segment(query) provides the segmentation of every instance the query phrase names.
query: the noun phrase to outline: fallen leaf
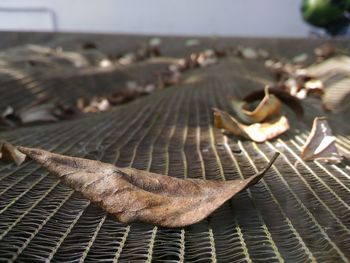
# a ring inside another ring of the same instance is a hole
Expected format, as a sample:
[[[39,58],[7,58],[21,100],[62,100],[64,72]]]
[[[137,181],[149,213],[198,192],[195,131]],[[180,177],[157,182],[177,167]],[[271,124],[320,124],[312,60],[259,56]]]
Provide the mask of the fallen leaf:
[[[304,53],[303,53],[301,54],[300,54],[296,56],[292,59],[293,63],[300,64],[302,64],[306,62],[308,58],[308,54]]]
[[[198,64],[202,67],[204,67],[215,64],[218,62],[218,59],[214,50],[209,49],[202,52],[201,51],[198,55],[196,60]]]
[[[47,104],[42,104],[33,106],[26,108],[23,109],[17,113],[16,114],[22,124],[26,124],[38,122],[54,122],[58,121],[60,117],[64,116],[64,112],[60,106],[56,104],[52,103],[45,103]]]
[[[289,129],[289,125],[288,121],[286,117],[282,116],[270,121],[262,123],[257,123],[249,125],[242,124],[233,117],[226,112],[222,111],[218,109],[214,108],[214,125],[216,128],[223,129],[237,136],[241,136],[248,139],[252,140],[256,142],[263,142],[274,138],[283,133]]]
[[[137,60],[136,54],[134,53],[128,53],[124,55],[120,57],[120,58],[116,61],[120,64],[124,66],[130,65],[136,62]]]
[[[326,59],[334,55],[335,53],[335,47],[328,43],[326,43],[318,47],[314,50],[314,54],[320,59]]]
[[[305,82],[304,85],[305,90],[306,88],[307,94],[308,95],[315,95],[320,96],[324,95],[324,86],[321,80],[316,79],[312,79],[310,80]]]
[[[1,113],[0,118],[0,126],[4,126],[13,128],[17,126],[18,119],[17,118],[15,115],[15,112],[13,107],[11,106],[7,106],[5,110]]]
[[[332,135],[332,131],[325,117],[316,117],[313,122],[313,125],[309,136],[302,150],[301,154],[301,158],[306,161],[311,160],[321,160],[333,163],[340,163],[342,160],[342,156],[338,152],[337,148],[335,144],[336,138]]]
[[[247,102],[243,101],[233,100],[232,103],[233,108],[238,116],[245,122],[249,124],[263,121],[269,117],[279,114],[282,104],[280,100],[274,95],[269,93],[269,87],[264,88],[264,94],[265,94],[263,98],[259,104],[253,111],[249,111]]]
[[[153,84],[140,85],[135,81],[129,81],[124,85],[127,86],[123,89],[114,92],[110,94],[107,98],[110,104],[115,105],[116,105],[128,102],[133,100],[141,96],[147,95],[154,92],[156,90],[156,86]]]
[[[335,76],[333,75],[342,74],[349,75],[350,69],[350,57],[345,55],[340,55],[323,61],[319,63],[314,64],[308,67],[301,70],[301,73],[312,78],[319,79],[324,79],[329,78]]]
[[[239,46],[238,49],[238,55],[242,57],[242,58],[249,59],[254,59],[258,58],[258,53],[255,49],[248,47]]]
[[[296,115],[298,119],[302,119],[304,115],[304,111],[303,108],[299,99],[291,95],[287,92],[279,88],[269,87],[269,93],[274,95],[275,96],[282,102],[292,109]],[[254,101],[263,99],[265,96],[265,90],[260,89],[255,91],[254,91],[249,94],[245,97],[242,99],[248,103],[250,103]]]
[[[226,181],[195,179],[180,179],[130,168],[120,168],[113,165],[92,160],[65,156],[38,149],[22,147],[18,147],[18,150],[37,162],[59,177],[65,183],[91,201],[115,216],[120,221],[126,223],[140,221],[164,227],[183,227],[197,222],[205,218],[225,202],[238,193],[257,183],[271,166],[279,154],[275,154],[265,169],[250,178]]]
[[[113,65],[112,61],[109,59],[105,58],[101,60],[98,65],[100,66],[98,67],[105,68],[112,67]]]
[[[19,151],[16,147],[9,143],[5,141],[0,141],[0,160],[2,160],[6,162],[13,162],[17,164],[18,165],[22,164],[25,161],[26,155]]]
[[[270,56],[269,55],[268,51],[267,51],[263,49],[258,49],[257,52],[259,57],[261,57],[262,59],[266,59]]]
[[[322,62],[314,64],[302,70],[302,74],[311,77],[309,78],[316,81],[320,88],[316,88],[313,90],[307,90],[312,94],[316,94],[322,97],[323,108],[337,113],[346,111],[349,107],[348,100],[350,93],[350,85],[349,87],[350,79],[350,56],[340,55],[342,56],[336,56],[322,61]]]
[[[77,103],[76,104],[78,109],[85,113],[94,113],[99,112],[106,111],[110,109],[110,103],[108,99],[104,98],[100,98],[94,97],[90,102],[86,102],[84,99],[80,98],[77,99]]]

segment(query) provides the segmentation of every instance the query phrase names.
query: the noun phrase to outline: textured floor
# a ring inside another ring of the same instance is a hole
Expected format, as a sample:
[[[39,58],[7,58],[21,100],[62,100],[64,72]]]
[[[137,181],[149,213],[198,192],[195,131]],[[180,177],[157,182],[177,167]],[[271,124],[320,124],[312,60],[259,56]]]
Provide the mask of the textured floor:
[[[17,168],[10,165],[0,167],[0,262],[42,262],[51,260],[55,262],[290,262],[349,262],[350,255],[350,167],[345,165],[327,165],[316,162],[303,162],[299,157],[300,149],[307,137],[313,118],[324,114],[314,100],[304,102],[306,116],[304,122],[299,122],[290,114],[292,129],[275,140],[261,144],[226,136],[214,128],[211,110],[214,106],[232,113],[229,103],[230,98],[239,98],[273,80],[261,61],[251,61],[230,57],[221,59],[218,64],[206,68],[191,70],[184,75],[182,83],[107,112],[52,124],[21,128],[14,131],[0,133],[0,137],[20,145],[40,147],[54,152],[100,160],[120,166],[127,166],[182,178],[200,178],[226,180],[250,177],[262,168],[275,151],[281,151],[282,155],[260,183],[230,200],[206,219],[194,225],[181,229],[165,229],[139,223],[128,225],[122,224],[61,183],[52,175],[31,161]],[[158,67],[150,69],[151,62],[146,61],[125,69],[101,74],[54,77],[43,75],[33,76],[20,70],[17,75],[2,73],[0,105],[2,109],[10,104],[18,107],[33,103],[42,96],[59,101],[74,100],[82,94],[103,94],[128,79],[151,79]],[[277,58],[290,57],[304,51],[310,51],[321,42],[303,40],[203,39],[200,46],[188,48],[184,44],[184,38],[164,38],[162,48],[165,55],[180,57],[207,47],[243,44],[262,47]],[[1,50],[30,42],[65,46],[73,48],[87,39],[94,39],[104,52],[124,52],[137,46],[146,37],[27,34],[2,33]],[[344,151],[350,151],[350,125],[345,116],[331,114],[330,123],[338,139],[338,146]],[[347,46],[350,42],[338,41],[339,46]],[[2,68],[0,72],[11,71],[17,68]]]

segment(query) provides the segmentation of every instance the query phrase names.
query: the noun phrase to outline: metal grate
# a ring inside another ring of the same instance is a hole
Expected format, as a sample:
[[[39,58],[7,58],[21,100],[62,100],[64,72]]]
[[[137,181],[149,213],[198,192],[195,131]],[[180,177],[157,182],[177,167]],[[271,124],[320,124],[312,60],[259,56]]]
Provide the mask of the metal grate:
[[[228,98],[241,96],[271,80],[261,61],[248,61],[235,58],[224,58],[219,64],[186,73],[184,84],[170,88],[107,112],[50,125],[23,128],[10,132],[1,132],[0,137],[17,144],[40,147],[54,152],[100,160],[122,166],[128,166],[182,178],[200,178],[225,180],[250,177],[265,164],[274,151],[278,150],[283,153],[261,182],[228,202],[200,223],[181,229],[165,229],[139,223],[128,225],[122,224],[61,183],[52,175],[31,161],[18,168],[10,165],[0,167],[0,262],[50,261],[55,262],[213,262],[348,262],[350,257],[350,167],[343,165],[325,165],[318,162],[305,163],[298,157],[301,145],[305,142],[313,116],[323,114],[312,101],[305,103],[306,117],[304,122],[292,121],[294,129],[274,141],[260,144],[225,136],[213,127],[211,110],[214,106],[231,112]],[[39,77],[38,92],[33,94],[30,88],[21,79],[1,80],[1,106],[13,103],[24,105],[36,100],[42,92],[58,100],[71,99],[83,92],[86,87],[68,79],[63,80]],[[320,42],[293,40],[289,49],[287,40],[232,40],[217,40],[219,44],[245,43],[249,45],[260,45],[278,57],[295,55],[301,50],[310,50]],[[330,120],[332,127],[343,132],[336,133],[339,146],[345,150],[350,151],[349,125],[335,115]],[[166,54],[179,56],[188,53],[189,48],[181,47],[185,40],[169,38],[172,44],[164,47]],[[80,83],[89,83],[95,93],[101,92],[100,85],[104,78],[92,75],[93,82],[81,76]],[[120,72],[110,72],[102,90],[112,89]],[[11,85],[15,85],[18,93],[24,86],[31,96],[16,96]],[[120,42],[135,44],[140,38],[122,36]],[[79,35],[66,36],[68,44],[79,41]],[[104,36],[103,40],[111,46],[117,38]],[[203,40],[202,45],[210,46],[212,40]],[[73,86],[78,93],[67,93]],[[50,39],[52,44],[56,37],[47,35]],[[147,62],[140,67],[147,69]]]

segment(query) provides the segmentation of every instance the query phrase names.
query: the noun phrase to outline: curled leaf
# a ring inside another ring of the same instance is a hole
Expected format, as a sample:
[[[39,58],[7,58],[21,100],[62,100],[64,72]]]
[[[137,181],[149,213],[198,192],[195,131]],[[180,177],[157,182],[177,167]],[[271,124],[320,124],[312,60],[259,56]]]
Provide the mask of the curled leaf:
[[[214,108],[214,124],[216,128],[222,129],[221,128],[237,136],[241,136],[248,139],[252,140],[256,142],[263,142],[274,138],[283,133],[289,129],[289,125],[288,121],[286,117],[282,116],[270,121],[262,123],[257,123],[249,125],[245,125],[236,120],[236,119],[227,113],[218,109]]]
[[[269,93],[274,95],[275,96],[281,101],[293,110],[296,115],[298,119],[302,119],[304,114],[304,111],[299,99],[291,95],[287,92],[278,88],[269,87]],[[258,90],[253,92],[247,95],[243,100],[249,103],[254,101],[263,99],[265,95],[265,91],[260,89]]]
[[[127,223],[135,221],[140,221],[166,227],[181,227],[198,222],[206,217],[233,196],[258,182],[277,157],[277,152],[263,171],[247,179],[241,180],[224,181],[193,179],[180,179],[130,168],[120,168],[113,165],[92,160],[65,156],[34,148],[18,147],[18,150],[39,163],[57,176],[64,182],[90,200],[99,205],[122,222]]]
[[[22,164],[25,161],[26,155],[19,151],[16,147],[9,143],[4,141],[0,141],[0,160],[2,160],[6,162],[13,162],[17,164],[18,165]]]
[[[332,131],[325,117],[316,117],[313,122],[313,125],[309,136],[302,150],[301,154],[301,158],[306,161],[309,160],[322,160],[333,163],[338,163],[342,161],[342,156],[338,152],[337,148],[335,144],[336,138],[332,135]]]
[[[274,95],[269,93],[269,89],[267,86],[264,91],[264,96],[259,104],[253,111],[249,111],[247,103],[244,101],[235,101],[237,100],[232,101],[232,105],[234,109],[237,114],[244,122],[249,123],[253,123],[260,122],[270,117],[279,113],[282,105],[281,101]]]

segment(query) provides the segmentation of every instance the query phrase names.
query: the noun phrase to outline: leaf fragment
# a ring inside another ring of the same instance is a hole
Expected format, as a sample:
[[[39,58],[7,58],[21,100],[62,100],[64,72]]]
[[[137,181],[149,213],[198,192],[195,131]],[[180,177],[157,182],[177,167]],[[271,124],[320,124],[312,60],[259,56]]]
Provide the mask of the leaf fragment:
[[[326,161],[332,163],[340,163],[342,160],[342,156],[338,152],[337,148],[335,144],[336,138],[332,135],[332,131],[325,117],[316,117],[313,122],[313,125],[309,136],[302,150],[301,154],[301,158],[306,161],[311,160],[321,160]]]
[[[13,162],[17,164],[17,165],[21,165],[25,160],[26,159],[26,155],[19,151],[16,147],[9,143],[5,141],[0,141],[0,160],[2,160],[6,162]]]
[[[195,179],[180,179],[130,168],[120,168],[113,165],[97,161],[55,154],[44,150],[24,147],[18,147],[18,150],[37,162],[59,177],[64,182],[94,203],[99,205],[108,212],[116,216],[119,221],[126,223],[140,221],[164,227],[181,227],[195,223],[203,219],[236,194],[257,183],[271,166],[279,154],[275,154],[265,169],[250,178],[226,181]]]
[[[275,96],[282,102],[292,109],[296,115],[298,119],[302,119],[304,115],[304,111],[300,101],[299,99],[291,95],[287,92],[279,88],[273,87],[269,87],[269,93],[274,95]],[[254,91],[249,94],[245,97],[242,99],[248,103],[250,103],[254,101],[263,99],[265,95],[265,90],[260,89],[255,91]]]
[[[71,108],[64,105],[53,103],[44,103],[41,104],[30,106],[22,109],[14,113],[14,114],[19,120],[22,124],[28,124],[40,122],[55,122],[65,117],[73,112]]]
[[[263,142],[272,139],[285,132],[289,129],[289,124],[287,119],[285,116],[281,116],[267,122],[248,125],[243,124],[227,113],[216,108],[213,108],[214,114],[214,124],[216,128],[223,129],[237,136],[240,136],[252,140],[256,142]]]
[[[264,96],[259,104],[253,111],[249,111],[247,103],[244,101],[240,101],[236,100],[232,101],[233,108],[239,117],[245,122],[249,124],[263,121],[269,117],[273,116],[279,113],[282,105],[281,101],[274,95],[269,93],[269,89],[267,86],[264,90]]]
[[[320,60],[326,59],[332,56],[336,53],[335,51],[335,47],[333,46],[329,43],[326,43],[322,45],[316,48],[315,47],[314,53],[319,59]]]

